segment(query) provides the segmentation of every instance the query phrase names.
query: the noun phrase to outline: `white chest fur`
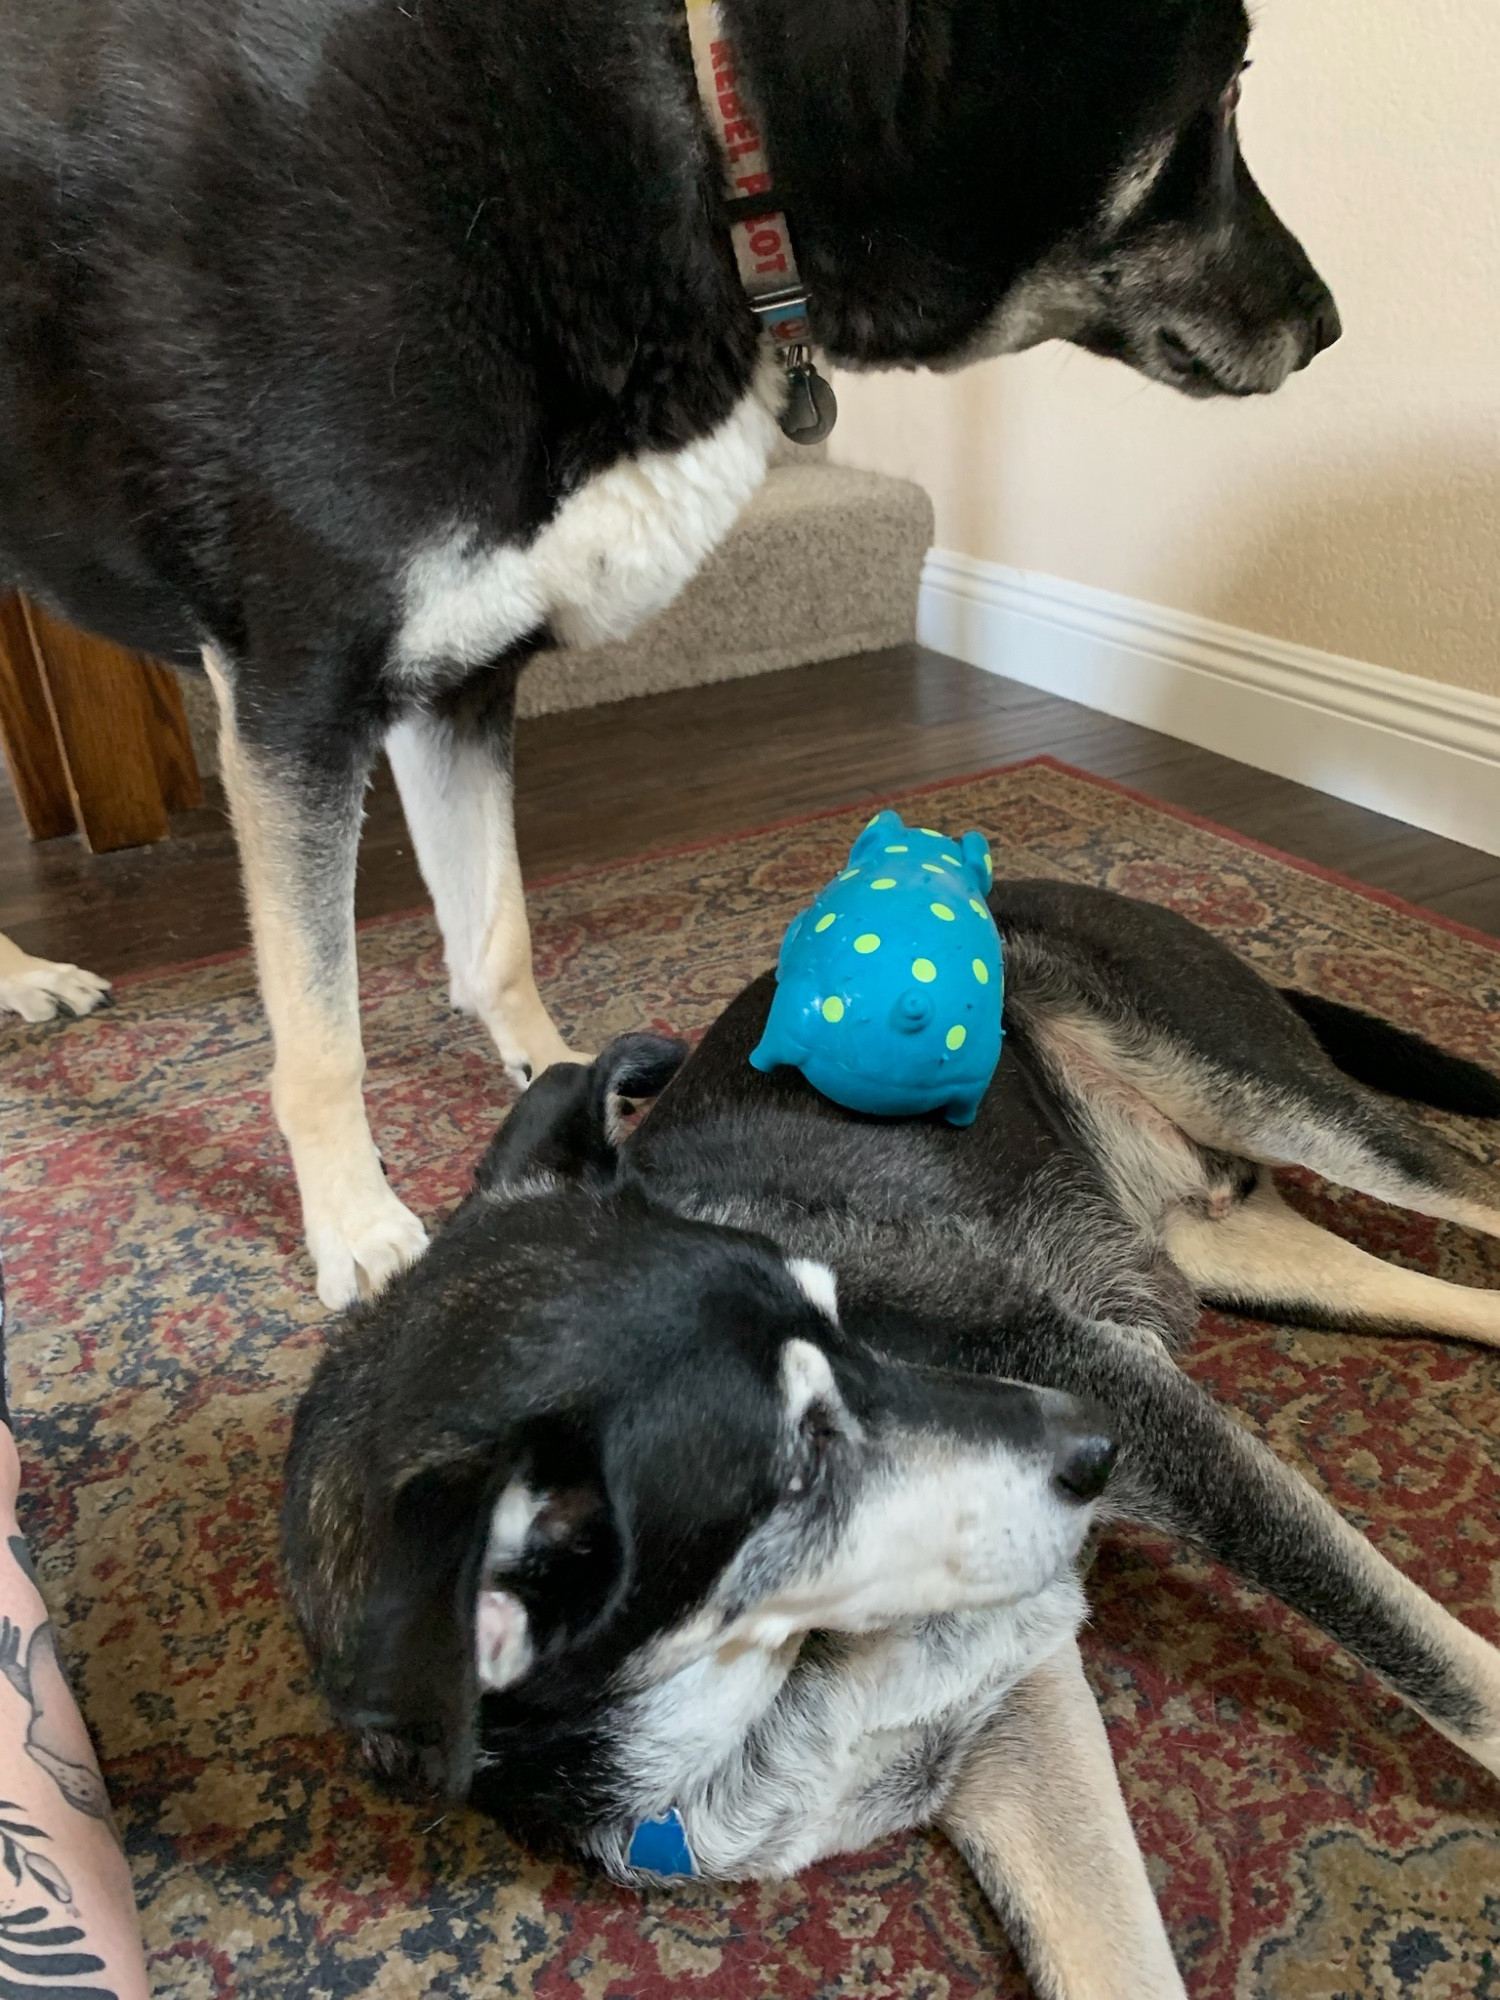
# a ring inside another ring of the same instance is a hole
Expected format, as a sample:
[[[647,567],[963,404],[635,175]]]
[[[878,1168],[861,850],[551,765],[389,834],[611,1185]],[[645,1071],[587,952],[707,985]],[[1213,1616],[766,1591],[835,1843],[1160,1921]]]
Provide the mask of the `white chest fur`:
[[[798,1640],[773,1653],[750,1645],[717,1650],[644,1693],[622,1713],[623,1757],[636,1821],[677,1808],[700,1872],[718,1878],[785,1876],[833,1853],[851,1851],[932,1817],[954,1780],[961,1755],[1016,1682],[1072,1635],[1082,1617],[1082,1595],[1071,1572],[1018,1605],[962,1612],[834,1642],[825,1661],[796,1661]],[[595,1852],[610,1870],[623,1875],[630,1828],[616,1828],[598,1840]]]
[[[477,547],[473,531],[460,525],[416,553],[407,565],[394,663],[400,682],[417,693],[490,663],[508,647],[545,625],[556,642],[574,647],[623,638],[673,600],[728,531],[762,480],[776,436],[781,371],[770,357],[734,411],[715,431],[676,452],[649,453],[611,465],[570,496],[529,544]]]

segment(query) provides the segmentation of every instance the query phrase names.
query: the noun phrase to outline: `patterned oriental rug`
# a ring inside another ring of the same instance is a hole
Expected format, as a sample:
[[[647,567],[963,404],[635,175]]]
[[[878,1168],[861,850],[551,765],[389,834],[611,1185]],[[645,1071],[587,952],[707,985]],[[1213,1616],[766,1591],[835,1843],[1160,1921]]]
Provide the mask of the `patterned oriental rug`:
[[[538,1996],[537,2000],[1019,1999],[1028,1991],[1013,1954],[956,1854],[938,1836],[912,1836],[776,1886],[731,1893],[691,1883],[643,1899],[517,1850],[475,1815],[395,1807],[370,1789],[325,1723],[277,1586],[276,1511],[289,1416],[323,1343],[287,1165],[266,1104],[267,1033],[245,957],[123,982],[115,1009],[76,1024],[4,1030],[3,1105],[5,1262],[13,1309],[12,1368],[33,1548],[125,1832],[159,1994],[181,2000]],[[1500,1993],[1500,1789],[1294,1616],[1162,1540],[1117,1533],[1098,1556],[1086,1650],[1135,1822],[1193,2000],[1496,2000]],[[1044,760],[926,791],[923,819],[988,831],[1001,873],[1086,880],[1170,905],[1218,933],[1273,978],[1368,1007],[1481,1062],[1500,1060],[1500,946]],[[1365,1339],[1209,1315],[1188,1365],[1415,1578],[1489,1639],[1500,1639],[1500,1356],[1434,1339]],[[729,841],[569,876],[532,892],[539,979],[570,1039],[593,1047],[635,1026],[696,1030],[775,954],[784,924],[831,872],[870,811],[869,805]],[[360,935],[372,1124],[400,1192],[431,1222],[450,1208],[509,1098],[481,1031],[447,1009],[440,951],[429,916],[369,925]],[[1500,1246],[1301,1180],[1294,1198],[1370,1248],[1454,1279],[1500,1287]],[[1468,1126],[1462,1140],[1496,1161],[1496,1136]]]

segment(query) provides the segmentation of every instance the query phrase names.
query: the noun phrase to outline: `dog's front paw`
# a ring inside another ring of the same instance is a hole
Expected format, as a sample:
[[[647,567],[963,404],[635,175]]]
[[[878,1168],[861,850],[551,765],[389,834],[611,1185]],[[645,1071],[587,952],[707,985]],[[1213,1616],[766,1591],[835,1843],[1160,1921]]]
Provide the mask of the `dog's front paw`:
[[[37,1023],[51,1019],[62,1009],[76,1016],[85,1015],[108,1000],[111,982],[76,965],[42,960],[11,947],[9,953],[0,958],[0,1011],[15,1012],[28,1022]]]
[[[330,1204],[307,1202],[305,1216],[307,1241],[316,1269],[318,1298],[330,1310],[341,1310],[360,1300],[375,1296],[397,1273],[420,1257],[429,1240],[422,1224],[381,1179],[377,1185],[346,1196],[336,1209]]]

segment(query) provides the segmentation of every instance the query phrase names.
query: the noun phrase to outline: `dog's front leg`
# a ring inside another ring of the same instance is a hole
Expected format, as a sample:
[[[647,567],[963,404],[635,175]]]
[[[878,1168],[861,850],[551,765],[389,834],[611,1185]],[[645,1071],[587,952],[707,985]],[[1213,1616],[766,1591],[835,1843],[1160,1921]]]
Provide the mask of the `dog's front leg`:
[[[389,1188],[369,1129],[363,1099],[364,1058],[360,1031],[354,925],[354,884],[362,798],[371,752],[351,744],[348,757],[330,767],[248,739],[239,726],[232,680],[218,660],[204,659],[220,706],[220,769],[235,825],[263,997],[275,1045],[271,1090],[274,1113],[291,1150],[320,1300],[336,1309],[374,1291],[419,1254],[426,1242],[424,1227]]]
[[[563,1041],[540,999],[534,979],[530,935],[514,831],[512,769],[513,680],[498,683],[485,707],[470,702],[451,714],[417,712],[392,727],[385,744],[421,868],[431,894],[444,940],[453,1005],[477,1016],[491,1035],[513,1080],[524,1084],[556,1061],[589,1062]]]
[[[1125,1808],[1103,1722],[1083,1673],[1077,1642],[1070,1640],[1015,1688],[968,1755],[939,1821],[969,1862],[1021,1954],[1042,2000],[1182,2000],[1185,1992]]]

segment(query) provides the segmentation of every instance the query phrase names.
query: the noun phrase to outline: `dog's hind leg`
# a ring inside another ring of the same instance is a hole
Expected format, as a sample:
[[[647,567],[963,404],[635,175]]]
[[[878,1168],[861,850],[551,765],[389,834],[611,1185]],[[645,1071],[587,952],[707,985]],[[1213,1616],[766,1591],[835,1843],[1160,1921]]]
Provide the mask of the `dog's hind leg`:
[[[1242,1150],[1262,1163],[1300,1165],[1328,1180],[1404,1208],[1500,1237],[1500,1193],[1492,1177],[1410,1109],[1343,1075],[1331,1067],[1308,1091],[1283,1090],[1251,1121]]]
[[[1011,1005],[1064,1083],[1109,1071],[1198,1144],[1266,1164],[1296,1164],[1376,1198],[1492,1234],[1500,1234],[1500,1189],[1467,1157],[1403,1104],[1369,1086],[1373,1078],[1420,1099],[1425,1084],[1439,1101],[1493,1116],[1496,1089],[1480,1070],[1412,1037],[1390,1034],[1378,1021],[1297,996],[1296,1006],[1209,934],[1167,910],[1071,885],[1001,883],[991,897],[1007,940]],[[1340,1053],[1363,1080],[1337,1066]]]
[[[1076,1641],[1070,1640],[1015,1688],[969,1752],[938,1819],[968,1861],[1020,1953],[1043,2000],[1181,2000],[1185,1992],[1125,1807],[1103,1721],[1084,1675]]]
[[[351,746],[345,758],[316,765],[247,741],[239,726],[232,682],[215,656],[204,657],[220,708],[220,766],[237,836],[261,986],[275,1047],[271,1084],[273,1110],[291,1151],[320,1300],[335,1309],[378,1289],[425,1247],[425,1231],[388,1185],[367,1122],[362,1092],[364,1057],[360,1032],[354,926],[354,879],[368,749]]]
[[[1164,1227],[1165,1246],[1172,1260],[1206,1300],[1268,1317],[1380,1330],[1422,1330],[1500,1347],[1500,1291],[1462,1286],[1386,1262],[1300,1216],[1283,1199],[1264,1173],[1249,1196],[1217,1219],[1181,1209],[1170,1214]]]
[[[1196,1143],[1267,1165],[1297,1165],[1380,1200],[1500,1236],[1500,1192],[1479,1167],[1411,1109],[1340,1072],[1282,997],[1243,968],[1234,968],[1242,990],[1232,992],[1236,1035],[1222,1034],[1209,1006],[1183,1012],[1179,1021],[1117,1018],[1060,1008],[1039,1019],[1031,1030],[1065,1082],[1105,1071],[1128,1086]],[[1204,997],[1217,996],[1208,979],[1223,969],[1212,960],[1205,968]]]
[[[590,1061],[569,1048],[554,1027],[535,986],[530,937],[513,822],[511,699],[504,688],[496,692],[497,713],[479,713],[467,708],[450,715],[419,712],[397,723],[388,733],[386,747],[425,882],[431,891],[444,941],[453,1005],[478,1017],[491,1035],[512,1078],[523,1084],[556,1061]]]

